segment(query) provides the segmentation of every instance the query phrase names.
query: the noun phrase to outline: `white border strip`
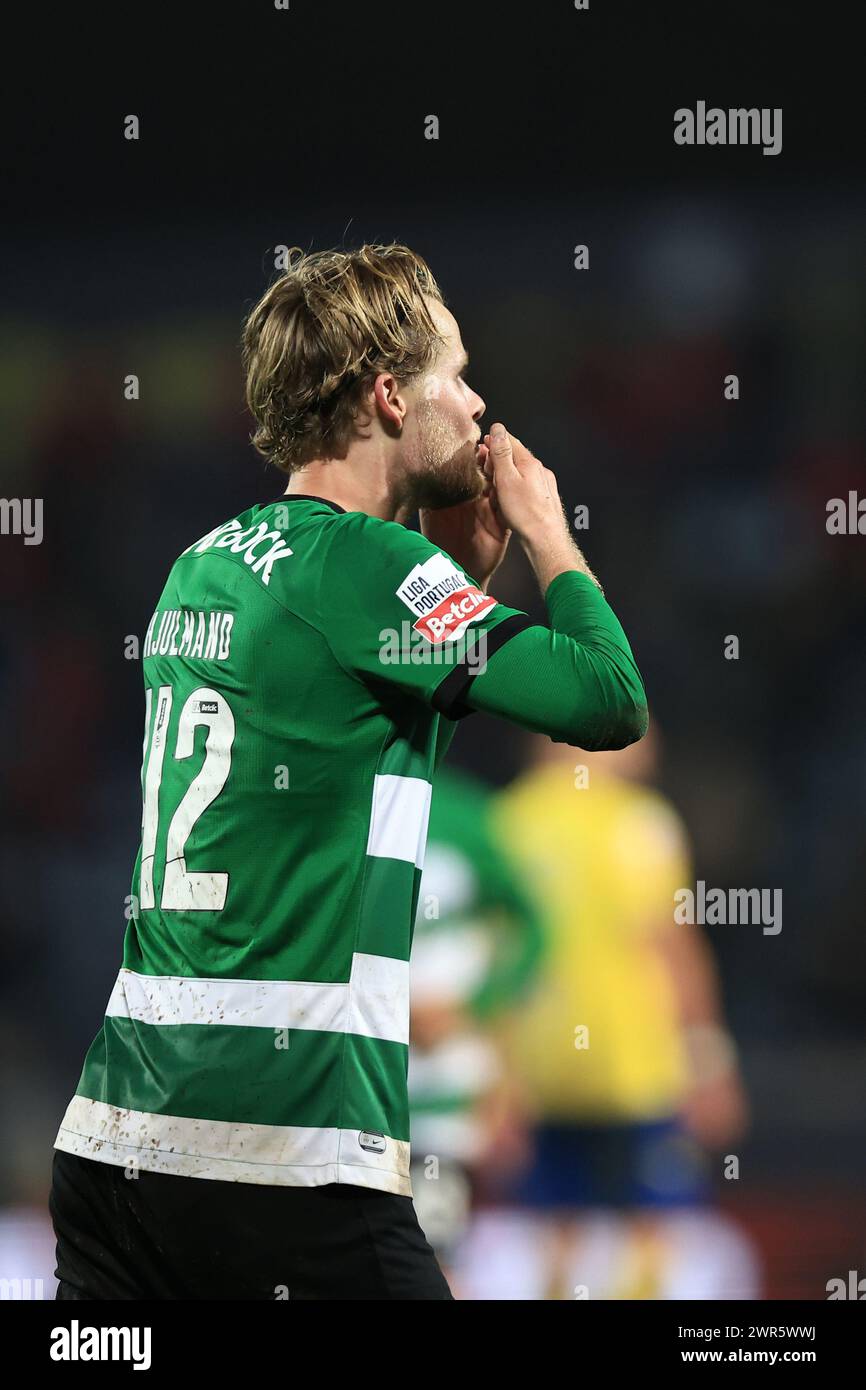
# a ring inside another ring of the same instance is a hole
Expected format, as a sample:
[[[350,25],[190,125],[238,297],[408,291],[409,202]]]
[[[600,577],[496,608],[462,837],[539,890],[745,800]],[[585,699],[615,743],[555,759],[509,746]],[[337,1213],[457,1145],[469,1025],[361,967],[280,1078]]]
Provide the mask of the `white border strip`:
[[[119,972],[106,1009],[106,1016],[130,1018],[151,1025],[174,1026],[186,1024],[303,1029],[352,1034],[409,1044],[409,963],[384,956],[354,953],[349,982],[336,984],[144,975],[122,967]]]
[[[122,1109],[78,1095],[69,1104],[55,1142],[55,1148],[84,1157],[136,1169],[209,1179],[246,1182],[263,1185],[316,1186],[332,1183],[346,1183],[411,1196],[409,1173],[409,1143],[384,1136],[365,1136],[363,1131],[232,1123]]]
[[[432,790],[432,785],[424,779],[387,774],[376,774],[374,784],[370,825],[366,852],[369,856],[401,859],[422,869],[424,863]]]

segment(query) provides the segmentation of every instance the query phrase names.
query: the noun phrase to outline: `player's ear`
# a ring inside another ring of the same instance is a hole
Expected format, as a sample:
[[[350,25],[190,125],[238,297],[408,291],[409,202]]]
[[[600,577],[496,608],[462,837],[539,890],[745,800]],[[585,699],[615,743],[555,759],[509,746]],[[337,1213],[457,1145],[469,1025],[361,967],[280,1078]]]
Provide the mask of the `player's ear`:
[[[371,399],[371,406],[374,407],[384,427],[399,432],[402,428],[408,409],[408,401],[405,389],[392,372],[382,372],[375,377],[372,388]]]

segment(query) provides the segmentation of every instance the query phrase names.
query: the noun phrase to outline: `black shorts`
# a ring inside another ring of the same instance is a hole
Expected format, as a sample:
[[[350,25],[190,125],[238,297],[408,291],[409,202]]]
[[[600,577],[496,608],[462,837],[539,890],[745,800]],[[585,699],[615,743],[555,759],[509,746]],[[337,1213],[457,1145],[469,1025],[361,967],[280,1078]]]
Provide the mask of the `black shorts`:
[[[145,1172],[129,1178],[121,1167],[55,1151],[50,1208],[57,1238],[58,1299],[125,1300],[312,1300],[452,1299],[450,1290],[416,1218],[412,1198],[349,1185],[310,1187],[265,1186]]]

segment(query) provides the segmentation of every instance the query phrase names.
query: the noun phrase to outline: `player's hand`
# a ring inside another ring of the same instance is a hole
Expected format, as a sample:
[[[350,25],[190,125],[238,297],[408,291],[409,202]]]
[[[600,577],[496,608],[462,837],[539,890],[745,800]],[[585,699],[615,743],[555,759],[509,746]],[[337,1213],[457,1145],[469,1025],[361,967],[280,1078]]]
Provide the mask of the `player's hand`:
[[[749,1128],[749,1104],[738,1069],[732,1068],[721,1076],[695,1086],[686,1099],[683,1109],[683,1116],[689,1132],[707,1149],[718,1149],[740,1140]]]
[[[422,533],[434,544],[440,547],[486,590],[489,581],[504,557],[511,533],[498,514],[491,484],[488,478],[483,495],[471,501],[448,508],[434,510],[422,509],[419,516]]]
[[[490,433],[483,438],[489,449],[483,470],[492,487],[494,506],[501,525],[510,528],[527,548],[550,548],[552,544],[571,544],[570,537],[555,477],[520,441],[499,422],[492,424]]]
[[[422,1004],[413,1004],[411,1008],[410,1021],[410,1034],[412,1043],[422,1051],[426,1051],[438,1045],[449,1038],[463,1034],[470,1029],[471,1023],[464,1011],[456,1004],[450,1001],[435,1002],[428,1001]]]
[[[529,1168],[534,1155],[533,1118],[520,1088],[504,1075],[476,1104],[475,1113],[481,1134],[477,1164],[494,1187],[505,1183]]]

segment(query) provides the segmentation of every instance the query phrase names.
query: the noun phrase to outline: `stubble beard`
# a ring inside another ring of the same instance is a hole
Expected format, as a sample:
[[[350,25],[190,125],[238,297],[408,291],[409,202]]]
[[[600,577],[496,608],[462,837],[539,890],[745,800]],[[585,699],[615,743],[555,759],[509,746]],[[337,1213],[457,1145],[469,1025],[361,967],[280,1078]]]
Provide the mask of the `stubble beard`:
[[[448,422],[442,419],[433,402],[426,401],[419,404],[419,428],[420,450],[419,464],[410,481],[413,506],[417,508],[441,509],[457,505],[474,499],[481,495],[484,485],[484,479],[477,461],[477,450],[474,442],[460,438]]]

